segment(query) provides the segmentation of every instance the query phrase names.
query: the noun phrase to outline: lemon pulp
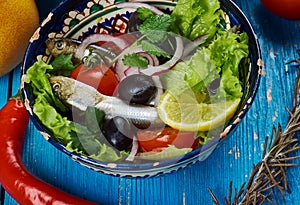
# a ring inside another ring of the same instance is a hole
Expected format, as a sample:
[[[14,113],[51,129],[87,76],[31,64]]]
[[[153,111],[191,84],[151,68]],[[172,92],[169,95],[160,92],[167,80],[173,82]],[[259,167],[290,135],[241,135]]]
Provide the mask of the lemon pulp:
[[[178,97],[168,92],[165,92],[161,97],[158,106],[158,112],[159,116],[164,123],[176,129],[182,130],[193,131],[207,131],[209,130],[225,124],[226,120],[230,119],[234,114],[239,104],[240,99],[235,99],[229,101],[225,100],[218,102],[209,104],[205,103],[198,103],[197,98],[189,93],[182,92]]]

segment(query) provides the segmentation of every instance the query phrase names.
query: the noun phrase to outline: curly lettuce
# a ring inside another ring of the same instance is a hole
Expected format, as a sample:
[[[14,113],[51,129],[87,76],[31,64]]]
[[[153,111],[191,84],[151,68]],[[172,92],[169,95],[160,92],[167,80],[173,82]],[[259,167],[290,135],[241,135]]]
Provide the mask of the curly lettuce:
[[[212,41],[210,45],[203,50],[209,55],[212,62],[216,67],[220,73],[221,77],[220,87],[219,92],[226,92],[227,97],[234,98],[241,98],[243,94],[242,87],[241,83],[239,79],[239,71],[242,60],[247,58],[249,54],[248,37],[246,33],[237,34],[229,31],[225,31],[219,30],[214,41]]]
[[[27,83],[31,83],[31,88],[32,86],[34,96],[36,96],[35,102],[33,106],[33,112],[42,123],[44,125],[53,133],[55,133],[55,139],[61,143],[65,145],[71,140],[69,133],[71,130],[69,127],[69,123],[67,118],[61,116],[57,111],[65,112],[67,109],[55,96],[52,91],[52,88],[48,79],[51,76],[47,72],[54,69],[52,66],[47,64],[42,61],[38,61],[30,67],[27,71],[25,81]]]
[[[179,0],[173,11],[171,15],[175,17],[178,32],[184,37],[188,38],[189,40],[193,40],[203,35],[208,35],[208,38],[212,38],[215,34],[218,28],[220,21],[220,2],[217,0]]]
[[[33,107],[33,112],[39,120],[52,134],[55,140],[66,146],[69,151],[88,156],[95,159],[103,161],[116,161],[124,158],[127,153],[119,153],[104,143],[100,143],[102,135],[100,129],[96,129],[95,126],[100,126],[92,123],[102,123],[99,121],[91,120],[91,116],[86,116],[87,126],[78,124],[68,120],[67,117],[63,117],[68,108],[64,106],[60,100],[53,93],[51,85],[48,79],[51,75],[49,73],[53,72],[53,67],[42,61],[37,61],[27,70],[26,74],[25,83],[30,83],[33,91],[33,94],[36,98]],[[102,116],[103,119],[103,113],[92,110],[86,115],[92,115],[96,112],[97,116]],[[101,120],[101,117],[98,118]]]
[[[205,92],[206,89],[209,83],[219,76],[216,68],[212,62],[207,54],[202,50],[197,50],[195,54],[188,60],[177,63],[176,66],[166,73],[161,75],[160,76],[164,89],[166,89],[174,94],[179,93],[183,91],[191,88],[194,92]]]
[[[220,31],[217,32],[214,40],[212,40],[208,46],[197,50],[190,59],[180,62],[168,72],[162,75],[161,78],[164,88],[174,93],[172,94],[180,93],[190,88],[196,93],[200,93],[209,95],[208,91],[207,91],[211,83],[216,79],[220,78],[220,84],[216,91],[215,95],[208,96],[203,99],[214,98],[215,100],[234,99],[241,98],[243,94],[242,85],[239,79],[239,73],[240,65],[243,65],[242,61],[247,58],[249,54],[248,43],[248,37],[246,33],[236,34],[229,31]]]

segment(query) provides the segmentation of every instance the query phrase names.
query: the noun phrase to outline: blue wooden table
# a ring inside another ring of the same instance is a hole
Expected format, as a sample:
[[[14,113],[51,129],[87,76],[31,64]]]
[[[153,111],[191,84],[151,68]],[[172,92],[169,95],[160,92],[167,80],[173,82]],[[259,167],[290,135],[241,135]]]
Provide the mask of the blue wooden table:
[[[248,180],[253,165],[261,159],[263,144],[266,136],[272,134],[272,126],[279,123],[285,127],[288,116],[284,106],[291,107],[292,101],[293,87],[298,68],[286,67],[284,63],[289,60],[298,57],[296,50],[300,48],[300,21],[289,21],[275,16],[262,7],[259,0],[233,0],[242,9],[252,24],[257,34],[261,48],[264,65],[263,74],[257,95],[252,107],[234,133],[224,141],[206,161],[197,163],[173,173],[162,176],[144,179],[138,178],[122,178],[110,176],[93,171],[78,164],[56,149],[45,140],[30,123],[27,130],[24,146],[23,160],[30,171],[43,180],[67,192],[92,201],[106,205],[122,204],[139,205],[150,205],[155,204],[166,205],[171,204],[175,205],[180,204],[213,204],[207,189],[211,187],[218,199],[222,199],[227,193],[230,182],[233,181],[233,187],[239,188],[242,183]],[[12,86],[12,94],[16,93],[20,83],[20,67],[16,67],[13,72],[0,78],[0,108],[6,103],[10,86]],[[292,193],[286,193],[286,204],[300,204],[300,166],[288,169],[287,176]],[[45,1],[37,0],[40,11],[41,18],[45,17],[50,10],[60,2],[60,0]],[[1,204],[10,205],[18,204],[2,189],[0,200]]]

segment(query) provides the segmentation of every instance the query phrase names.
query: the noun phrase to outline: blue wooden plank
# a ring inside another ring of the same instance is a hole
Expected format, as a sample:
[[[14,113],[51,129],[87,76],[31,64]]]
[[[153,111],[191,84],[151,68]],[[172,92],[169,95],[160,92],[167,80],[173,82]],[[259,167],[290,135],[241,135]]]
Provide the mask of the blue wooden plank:
[[[9,74],[6,75],[1,77],[0,78],[0,86],[1,84],[0,91],[0,97],[1,95],[0,102],[0,106],[1,108],[6,104],[8,95],[8,89],[7,89],[9,85]]]
[[[13,74],[12,89],[12,95],[15,95],[18,91],[18,90],[20,87],[21,68],[21,64],[19,65],[15,68],[14,67]]]

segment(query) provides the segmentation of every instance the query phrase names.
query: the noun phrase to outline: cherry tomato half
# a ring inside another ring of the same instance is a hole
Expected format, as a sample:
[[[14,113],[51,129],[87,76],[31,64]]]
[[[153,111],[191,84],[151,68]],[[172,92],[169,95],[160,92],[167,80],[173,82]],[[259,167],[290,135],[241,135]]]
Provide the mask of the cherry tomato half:
[[[101,94],[112,96],[119,82],[114,72],[104,64],[98,65],[100,64],[97,65],[93,68],[89,68],[85,66],[81,64],[75,68],[70,75],[70,77],[84,83],[89,85],[97,89]]]
[[[137,133],[137,137],[140,145],[142,149],[146,152],[151,151],[157,148],[168,147],[169,145],[173,145],[177,147],[178,148],[191,148],[195,149],[198,145],[198,141],[195,137],[195,132],[184,131],[180,131],[169,127],[166,127],[162,129],[148,130],[139,130]]]
[[[298,0],[261,0],[261,2],[268,10],[277,15],[284,18],[289,19],[300,19],[300,1]]]

